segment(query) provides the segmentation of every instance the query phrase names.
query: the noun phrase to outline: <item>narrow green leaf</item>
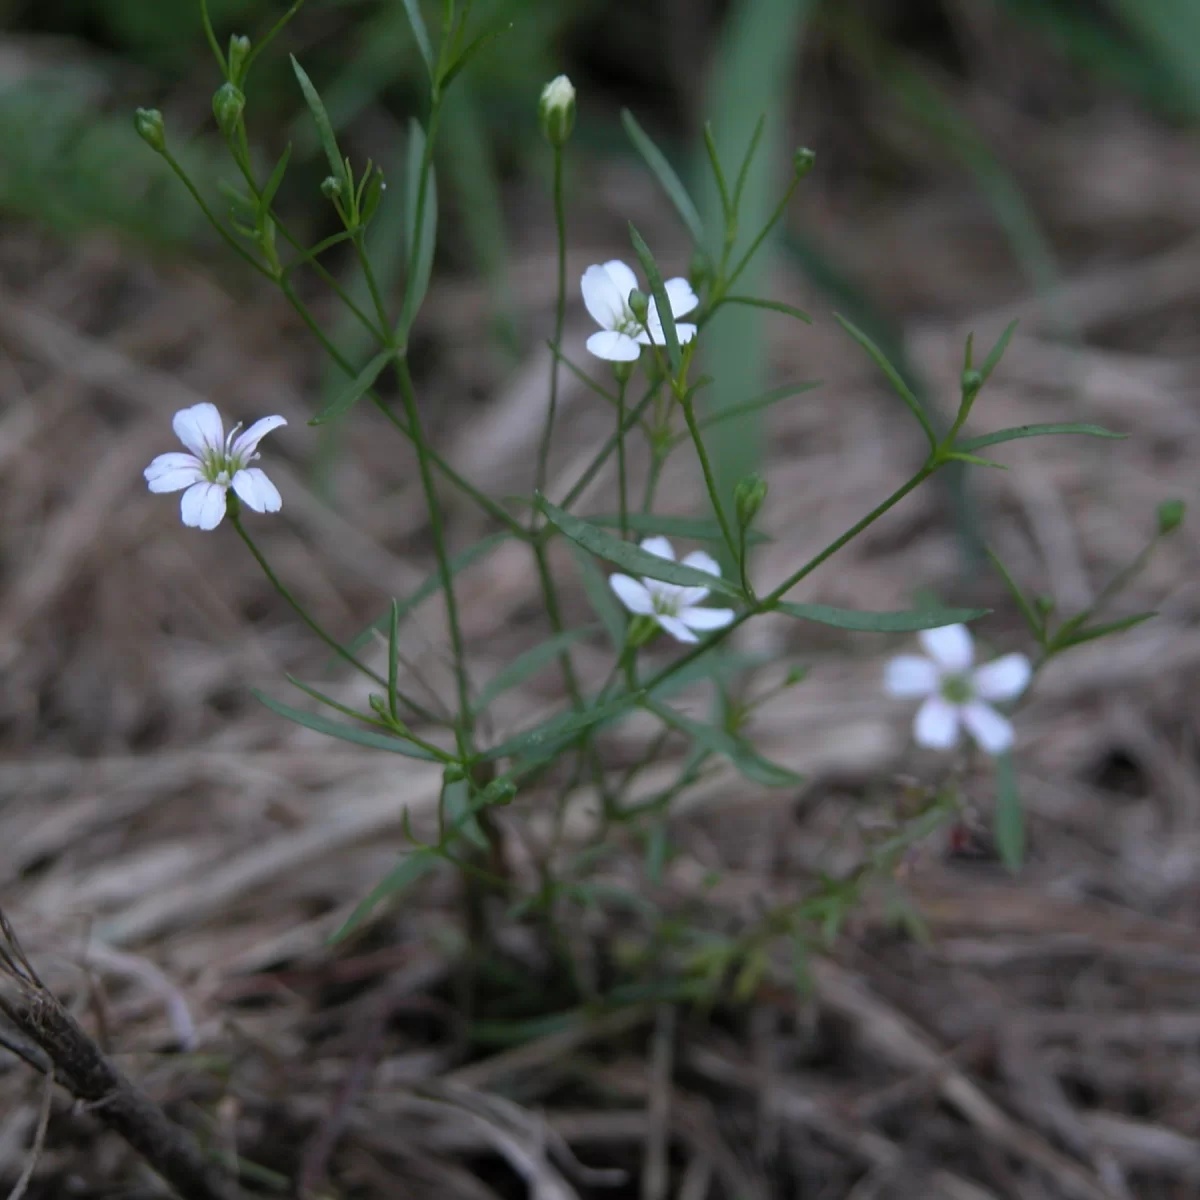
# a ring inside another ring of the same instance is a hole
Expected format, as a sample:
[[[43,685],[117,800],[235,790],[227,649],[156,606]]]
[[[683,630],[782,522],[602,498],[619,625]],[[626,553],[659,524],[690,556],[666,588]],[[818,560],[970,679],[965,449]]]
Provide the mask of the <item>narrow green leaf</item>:
[[[217,40],[208,9],[207,0],[201,0],[200,6],[203,26],[206,38],[221,70],[222,75],[228,78],[228,67],[226,58]]]
[[[797,787],[803,784],[804,778],[789,769],[772,762],[760,754],[748,743],[716,727],[699,723],[647,696],[641,702],[643,707],[652,712],[667,724],[690,737],[706,750],[725,756],[745,778],[769,787]]]
[[[498,26],[482,33],[472,40],[449,68],[443,74],[440,86],[444,91],[452,82],[489,43],[503,34],[512,30],[513,22],[504,22]]]
[[[736,404],[700,419],[697,425],[702,431],[745,414],[767,408],[783,400],[823,386],[823,379],[782,385],[753,398]],[[677,441],[687,440],[687,434],[680,434]]]
[[[1032,424],[1009,428],[959,442],[954,449],[958,451],[972,452],[992,445],[1020,439],[1046,435],[1067,434],[1085,435],[1110,439],[1125,439],[1127,434],[1115,432],[1098,425],[1087,423],[1065,423],[1061,424]]]
[[[476,713],[483,713],[498,696],[524,682],[559,659],[572,644],[597,631],[590,626],[571,630],[555,635],[520,655],[498,672],[483,688],[473,708]]]
[[[488,847],[488,841],[480,827],[476,815],[477,809],[470,804],[470,789],[466,780],[460,780],[444,786],[441,799],[447,824],[459,833],[478,849],[485,851]]]
[[[389,711],[394,719],[398,716],[399,631],[400,613],[398,601],[393,597],[389,610],[388,647],[388,699]]]
[[[970,622],[989,614],[989,609],[925,609],[889,612],[870,612],[841,609],[828,606],[779,602],[778,610],[790,616],[846,630],[865,632],[888,633],[911,632]]]
[[[426,294],[431,273],[436,242],[438,207],[436,173],[432,164],[429,168],[419,237],[414,236],[419,202],[420,177],[426,142],[425,131],[415,119],[410,119],[405,186],[405,247],[416,246],[416,252],[407,267],[413,277],[406,287],[404,309],[400,321],[400,327],[406,334]]]
[[[739,172],[735,187],[733,206],[735,217],[740,215],[742,197],[748,180],[750,171],[766,127],[766,113],[761,113],[757,120],[746,150]]]
[[[403,856],[397,863],[355,908],[345,922],[331,937],[332,944],[341,941],[361,925],[381,902],[404,891],[433,869],[439,862],[439,856],[429,848],[422,847]]]
[[[731,304],[740,305],[774,311],[793,317],[808,324],[812,324],[811,316],[799,308],[778,301],[738,295],[728,295],[721,298],[720,305]]]
[[[322,425],[343,415],[365,394],[373,388],[379,376],[394,357],[394,351],[388,350],[380,353],[370,360],[354,379],[341,391],[327,407],[309,420],[308,425]]]
[[[1019,874],[1023,865],[1025,849],[1025,829],[1024,816],[1019,794],[1014,760],[1010,751],[996,757],[996,793],[994,823],[994,834],[998,851],[1005,866],[1014,874]]]
[[[345,162],[338,147],[332,125],[324,105],[311,80],[294,55],[290,55],[293,69],[315,124],[320,142],[328,160],[331,176],[346,183],[347,188],[351,186],[351,182],[348,178]]]
[[[295,15],[303,4],[304,0],[295,0],[288,10],[280,17],[268,32],[252,49],[243,66],[242,75],[243,82],[248,76],[250,69],[257,58],[263,51],[269,47]]]
[[[606,577],[596,564],[592,556],[581,546],[571,540],[569,547],[578,567],[585,594],[593,610],[603,625],[615,651],[619,654],[624,647],[626,626],[626,617],[610,588]]]
[[[761,669],[776,661],[776,656],[762,653],[731,652],[724,645],[716,644],[703,653],[688,661],[687,665],[674,672],[649,692],[650,696],[656,700],[665,700],[683,691],[695,683],[710,679],[715,680],[719,686],[727,686],[739,675],[748,671]]]
[[[269,211],[286,172],[292,152],[292,143],[288,142],[275,167],[260,198],[259,207],[260,212],[264,214]]]
[[[723,536],[719,523],[714,520],[638,512],[628,514],[626,520],[629,529],[638,534],[648,536],[655,535],[704,541],[723,542]],[[620,514],[589,515],[589,523],[606,527],[620,527]],[[746,538],[747,544],[754,545],[768,543],[773,539],[756,530],[747,530]]]
[[[1060,650],[1126,631],[1157,616],[1157,611],[1147,611],[1128,617],[1099,625],[1083,628],[1069,633],[1064,637],[1061,629],[1054,639],[1056,648]]]
[[[652,293],[663,333],[668,361],[673,374],[679,374],[682,357],[674,316],[661,273],[648,247],[631,221],[628,226],[633,247],[647,277],[648,285]]]
[[[1031,632],[1040,644],[1044,641],[1043,622],[1005,565],[990,547],[985,547],[986,554],[1007,587]]]
[[[1006,465],[994,461],[957,450],[953,450],[945,453],[943,461],[955,461],[978,466],[995,468],[1004,470],[1008,469]]]
[[[490,535],[452,557],[449,564],[452,576],[481,559],[502,543],[510,539],[512,535],[506,532]],[[441,573],[435,570],[406,598],[397,603],[398,619],[402,620],[414,609],[442,589]],[[373,636],[386,630],[391,618],[391,609],[389,609],[348,642],[344,647],[347,652],[354,655],[370,642]]]
[[[563,714],[517,735],[480,754],[480,760],[491,761],[502,757],[526,756],[538,760],[551,756],[565,744],[596,725],[627,713],[636,701],[636,697],[624,694],[603,705],[578,713]]]
[[[736,584],[717,576],[654,555],[564,511],[539,495],[536,504],[550,522],[569,538],[590,552],[636,575],[678,585],[705,587],[730,597],[741,598],[741,593]]]
[[[728,229],[733,222],[735,217],[735,212],[720,161],[712,130],[711,124],[706,121],[703,131],[703,140],[718,191],[724,220]]]
[[[920,401],[904,381],[896,369],[867,334],[839,314],[835,313],[835,318],[842,327],[867,353],[881,370],[897,393],[913,413],[925,433],[931,448],[936,448],[938,440]]]
[[[427,28],[420,10],[419,0],[402,0],[418,49],[432,81],[434,76],[435,68],[435,62],[430,39]]]
[[[307,713],[276,700],[257,689],[252,689],[257,699],[267,707],[279,715],[302,726],[338,739],[364,746],[378,749],[425,761],[438,761],[434,755],[412,743],[390,735],[357,728],[330,720],[318,714]]]
[[[1018,325],[1018,320],[1013,320],[1006,328],[980,367],[979,370],[985,384],[1004,354]]]
[[[642,128],[629,109],[621,109],[621,120],[628,136],[671,201],[695,242],[700,243],[704,238],[703,226],[697,207],[688,194],[677,174],[662,153]]]

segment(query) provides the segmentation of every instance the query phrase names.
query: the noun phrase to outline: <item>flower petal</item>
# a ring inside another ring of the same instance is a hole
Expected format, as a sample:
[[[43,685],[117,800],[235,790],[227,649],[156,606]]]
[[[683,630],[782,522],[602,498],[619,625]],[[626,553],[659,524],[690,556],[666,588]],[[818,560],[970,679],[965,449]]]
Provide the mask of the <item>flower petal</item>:
[[[216,407],[207,401],[178,411],[173,418],[173,428],[182,443],[197,457],[202,458],[211,450],[223,450],[224,433],[222,419]]]
[[[158,456],[143,471],[150,491],[154,493],[166,493],[179,490],[202,480],[203,476],[200,462],[192,455],[179,452],[173,452]]]
[[[609,577],[610,586],[627,610],[635,614],[648,615],[654,613],[651,594],[646,586],[632,577],[622,574],[615,574]]]
[[[677,324],[676,329],[678,342],[682,345],[688,344],[695,338],[697,331],[697,325],[690,323],[683,322]]]
[[[593,265],[588,267],[581,279],[581,290],[587,311],[602,329],[613,330],[622,323],[627,309],[625,299],[605,266]]]
[[[657,557],[671,561],[675,561],[675,553],[671,542],[664,536],[654,536],[644,539],[640,544],[640,548],[644,551]]]
[[[222,485],[206,482],[198,482],[191,486],[184,494],[181,500],[181,517],[186,526],[195,527],[205,530],[215,529],[221,522],[226,512],[226,490]]]
[[[933,695],[926,699],[919,709],[914,720],[913,735],[917,744],[926,748],[943,750],[952,748],[958,739],[960,710],[939,695]]]
[[[640,355],[640,347],[634,339],[623,333],[606,330],[590,335],[586,344],[588,350],[597,357],[608,361],[627,362],[636,361]]]
[[[239,435],[234,441],[231,448],[232,455],[243,462],[248,461],[249,457],[255,452],[260,441],[268,433],[275,429],[287,424],[286,419],[278,414],[260,419]]]
[[[641,345],[665,345],[665,334],[658,312],[655,300],[651,297],[647,316],[646,327],[638,332],[637,339]],[[689,342],[696,336],[697,328],[695,324],[684,322],[676,322],[677,339],[681,345]]]
[[[623,309],[627,308],[629,293],[639,286],[636,274],[627,264],[620,260],[609,260],[603,264],[603,268],[608,274],[621,298]]]
[[[262,513],[279,511],[283,505],[279,491],[260,468],[250,468],[237,471],[232,479],[232,485],[237,495],[254,511]]]
[[[1012,723],[990,706],[981,702],[974,702],[965,706],[961,712],[963,722],[978,745],[987,753],[994,756],[1002,753],[1012,746],[1014,737]]]
[[[678,641],[690,644],[698,643],[699,639],[684,623],[681,618],[667,615],[658,615],[656,619],[661,627],[669,634]]]
[[[665,281],[665,287],[671,307],[672,315],[677,319],[694,310],[699,304],[699,299],[688,280],[682,277],[675,277]]]
[[[931,658],[945,671],[958,672],[967,670],[973,663],[973,641],[970,633],[965,625],[956,624],[921,631],[918,636],[924,648]]]
[[[884,688],[887,693],[896,697],[929,696],[938,689],[939,673],[936,665],[930,658],[908,655],[894,658],[886,664],[884,678]]]
[[[980,698],[991,701],[1005,701],[1014,699],[1024,691],[1032,675],[1032,667],[1028,657],[1019,653],[1013,653],[1001,657],[976,669],[972,677],[975,691]]]
[[[721,577],[721,570],[717,561],[705,551],[697,550],[690,553],[683,558],[682,564],[717,577]]]
[[[702,607],[686,607],[679,612],[679,619],[692,630],[715,630],[729,625],[735,618],[735,611],[730,609],[706,608]]]

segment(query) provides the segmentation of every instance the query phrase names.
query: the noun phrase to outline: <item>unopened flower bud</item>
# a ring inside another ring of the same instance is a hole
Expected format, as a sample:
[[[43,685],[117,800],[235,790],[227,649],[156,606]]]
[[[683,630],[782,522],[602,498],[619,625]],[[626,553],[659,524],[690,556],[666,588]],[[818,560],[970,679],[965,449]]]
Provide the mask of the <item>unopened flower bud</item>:
[[[245,66],[251,50],[251,41],[246,35],[232,35],[229,42],[228,59],[228,72],[230,80],[236,84],[242,82]]]
[[[331,201],[335,201],[341,196],[343,189],[343,180],[331,175],[326,177],[322,182],[320,186],[320,190],[325,197]]]
[[[245,96],[237,86],[227,81],[213,96],[213,110],[219,129],[226,138],[233,137],[245,107]]]
[[[645,325],[648,318],[648,297],[640,289],[634,288],[629,294],[627,301],[634,317],[640,324]]]
[[[460,782],[466,778],[466,771],[460,763],[450,763],[445,768],[443,772],[443,783],[445,787]]]
[[[815,152],[805,146],[795,150],[793,161],[794,172],[797,179],[802,179],[813,169],[816,159]]]
[[[570,136],[575,121],[575,89],[566,75],[559,75],[543,87],[539,102],[539,117],[544,135],[553,146],[561,148]]]
[[[1053,596],[1044,593],[1038,595],[1035,599],[1035,606],[1038,612],[1043,618],[1047,618],[1053,614],[1057,606],[1057,603]]]
[[[513,780],[506,778],[500,778],[487,785],[482,794],[483,801],[488,805],[506,805],[512,802],[517,792],[517,787]]]
[[[689,265],[688,278],[694,290],[699,291],[713,278],[713,265],[711,257],[702,249],[697,248],[693,254]]]
[[[1158,530],[1160,535],[1164,536],[1173,532],[1183,523],[1186,513],[1186,506],[1184,500],[1177,498],[1172,498],[1161,503],[1157,509]]]
[[[614,378],[620,384],[627,384],[632,377],[637,362],[629,361],[612,361],[611,364]]]
[[[961,380],[961,387],[964,397],[972,399],[976,396],[983,386],[984,380],[982,375],[977,369],[969,368],[962,373]]]
[[[743,479],[735,486],[735,510],[739,527],[746,530],[756,517],[767,495],[768,487],[766,480],[760,475],[754,474]]]
[[[134,126],[137,133],[156,153],[163,153],[165,149],[165,128],[162,113],[156,109],[137,108],[135,112]]]

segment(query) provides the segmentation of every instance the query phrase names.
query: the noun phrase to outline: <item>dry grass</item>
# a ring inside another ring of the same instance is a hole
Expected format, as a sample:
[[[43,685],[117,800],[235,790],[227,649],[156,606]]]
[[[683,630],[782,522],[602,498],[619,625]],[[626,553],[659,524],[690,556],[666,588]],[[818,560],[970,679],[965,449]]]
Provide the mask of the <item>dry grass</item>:
[[[457,927],[449,881],[438,879],[337,951],[325,939],[402,848],[402,810],[421,828],[436,796],[437,774],[415,763],[332,746],[255,706],[247,689],[325,670],[325,660],[224,530],[211,536],[180,530],[171,501],[146,495],[139,468],[170,444],[169,414],[201,397],[242,418],[276,410],[290,417],[271,467],[287,498],[283,520],[256,522],[269,557],[331,628],[354,631],[430,570],[411,462],[365,410],[351,426],[331,508],[308,486],[315,357],[281,306],[181,268],[154,267],[101,241],[65,252],[20,228],[0,239],[0,660],[0,868],[5,906],[39,970],[124,1067],[216,1149],[262,1165],[257,1187],[318,1197],[721,1197],[1172,1198],[1200,1187],[1200,933],[1200,773],[1196,766],[1200,537],[1194,523],[1164,545],[1121,608],[1159,608],[1158,620],[1055,664],[1021,719],[1022,790],[1032,816],[1032,860],[1020,881],[940,843],[923,849],[903,882],[931,929],[924,946],[894,935],[882,911],[863,913],[832,959],[814,964],[811,996],[797,998],[784,971],[745,1012],[702,1016],[638,1007],[566,1026],[511,1051],[467,1053],[449,971]],[[977,202],[943,179],[880,216],[814,178],[805,202],[811,227],[858,262],[903,313],[911,356],[949,399],[966,331],[988,341],[1016,314],[1024,323],[976,418],[979,427],[1094,419],[1133,434],[1125,444],[1052,438],[1003,448],[1010,470],[973,476],[980,522],[1020,578],[1078,607],[1143,546],[1164,495],[1195,497],[1200,425],[1192,387],[1200,345],[1188,314],[1200,299],[1200,234],[1192,201],[1200,160],[1193,143],[1124,114],[1101,114],[1069,136],[1012,122],[999,135],[1029,147],[1028,180],[1069,265],[1064,302],[1081,335],[1071,344],[1005,264]],[[656,900],[721,907],[735,921],[770,895],[854,862],[858,831],[886,815],[892,779],[934,770],[906,749],[905,715],[878,695],[882,643],[762,622],[746,645],[812,664],[811,680],[768,709],[755,733],[765,753],[811,776],[804,796],[759,795],[731,776],[716,777],[675,821],[680,851]],[[765,577],[775,577],[858,518],[919,460],[919,433],[829,318],[810,331],[773,325],[779,378],[824,376],[829,384],[774,413]],[[938,488],[926,488],[811,580],[802,597],[837,604],[904,605],[915,582],[997,610],[985,629],[999,647],[1020,645],[1016,618],[997,582],[965,564]],[[451,366],[431,364],[424,385],[439,444],[489,492],[525,486],[545,373],[537,349],[512,373],[473,358],[470,381],[493,398],[471,403]],[[161,1195],[121,1145],[56,1099],[27,1196]],[[464,621],[481,676],[537,638],[535,585],[520,547],[505,547],[463,576]],[[16,1184],[38,1135],[44,1083],[18,1059],[0,1054],[0,1179]],[[571,480],[608,419],[569,377],[554,492]],[[430,296],[432,345],[460,347],[473,337],[479,294],[452,282]],[[548,245],[526,245],[515,281],[539,330],[550,322]],[[434,679],[445,673],[437,601],[417,613],[405,651]],[[501,721],[513,728],[557,700],[550,674],[510,698]],[[625,213],[655,210],[645,182],[622,176],[608,188]],[[1136,188],[1124,156],[1110,172],[1095,167],[1117,129],[1139,156]],[[781,264],[776,293],[823,314],[828,307]],[[700,493],[683,470],[663,483],[670,508],[687,512]],[[484,530],[472,512],[454,510],[452,537],[462,547]],[[600,238],[573,248],[572,271],[614,249]],[[634,722],[612,761],[625,762],[642,735]],[[585,324],[576,310],[568,341],[578,351]],[[969,782],[986,817],[988,780]]]

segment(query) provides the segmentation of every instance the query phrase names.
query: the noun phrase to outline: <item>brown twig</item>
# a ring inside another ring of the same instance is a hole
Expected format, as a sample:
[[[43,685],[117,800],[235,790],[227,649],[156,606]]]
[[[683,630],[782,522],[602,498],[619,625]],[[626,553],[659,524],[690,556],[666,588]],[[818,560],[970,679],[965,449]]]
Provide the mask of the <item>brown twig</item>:
[[[0,911],[0,983],[8,984],[0,992],[0,1010],[19,1031],[45,1053],[53,1065],[53,1076],[108,1127],[126,1140],[185,1200],[237,1200],[238,1190],[219,1167],[210,1161],[191,1134],[170,1120],[153,1100],[123,1076],[51,992],[41,982],[19,944],[8,920]]]

